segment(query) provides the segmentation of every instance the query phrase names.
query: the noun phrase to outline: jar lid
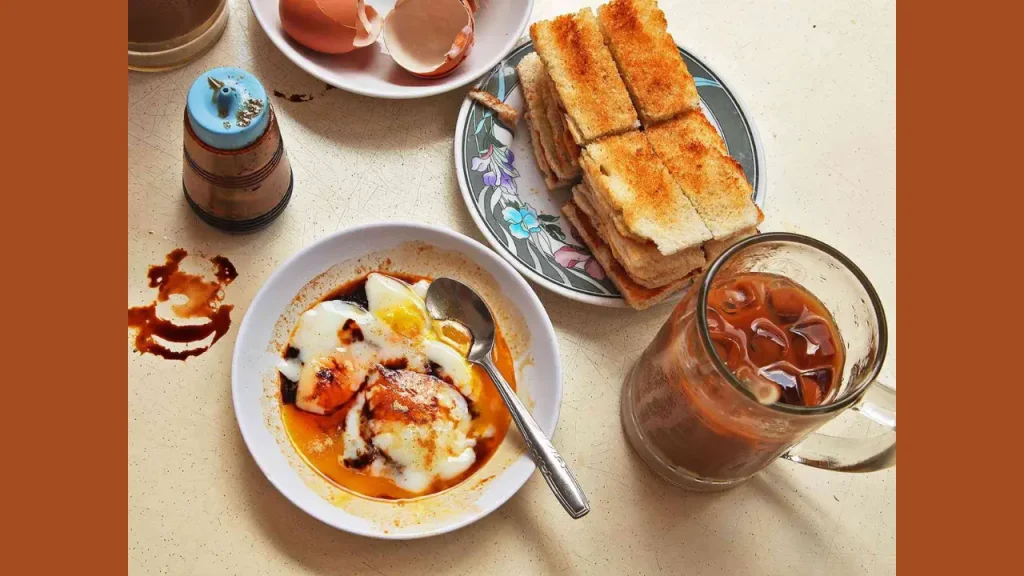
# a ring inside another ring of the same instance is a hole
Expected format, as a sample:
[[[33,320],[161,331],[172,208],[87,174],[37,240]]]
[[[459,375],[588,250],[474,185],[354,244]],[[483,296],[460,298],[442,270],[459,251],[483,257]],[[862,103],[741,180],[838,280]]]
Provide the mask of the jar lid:
[[[269,123],[268,101],[265,89],[256,77],[247,71],[233,67],[223,67],[213,69],[199,76],[190,88],[187,98],[187,112],[190,125],[193,131],[202,142],[214,148],[225,150],[234,150],[244,148],[257,140],[265,131]]]

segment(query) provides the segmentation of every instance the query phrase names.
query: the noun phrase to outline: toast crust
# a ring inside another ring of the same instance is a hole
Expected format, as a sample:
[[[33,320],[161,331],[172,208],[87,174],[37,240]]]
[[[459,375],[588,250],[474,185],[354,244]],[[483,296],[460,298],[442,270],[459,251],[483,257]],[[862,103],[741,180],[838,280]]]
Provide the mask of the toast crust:
[[[683,112],[699,108],[700,101],[695,82],[667,28],[666,17],[653,0],[614,0],[598,8],[598,18],[602,33],[645,127],[667,120]]]
[[[609,248],[602,240],[587,217],[570,201],[562,209],[563,213],[579,234],[612,281],[619,290],[627,304],[637,310],[646,309],[663,301],[673,294],[690,285],[695,274],[662,287],[652,289],[641,286],[631,279],[619,262],[615,260]]]
[[[531,118],[531,113],[527,112],[525,116],[529,128],[534,156],[539,169],[541,170],[546,187],[550,190],[554,190],[568,186],[572,181],[560,181],[550,167],[545,157],[541,144],[541,138],[535,125]]]
[[[549,75],[545,75],[543,82],[546,93],[546,100],[549,119],[556,139],[559,139],[560,149],[564,150],[567,156],[567,160],[571,165],[575,172],[574,176],[578,176],[581,172],[578,161],[581,149],[572,134],[567,123],[563,107],[554,84]]]
[[[637,284],[649,288],[657,288],[688,276],[693,271],[701,269],[705,263],[704,251],[699,247],[687,249],[668,256],[662,255],[653,243],[636,240],[620,235],[612,224],[604,220],[592,201],[593,192],[584,182],[574,187],[572,199],[577,209],[586,216],[599,236],[610,248],[614,257]]]
[[[506,104],[490,93],[480,90],[475,89],[468,92],[468,97],[495,112],[502,123],[509,129],[514,131],[519,118],[519,111],[510,105]]]
[[[517,70],[526,101],[527,112],[526,116],[532,138],[540,145],[534,147],[536,152],[540,152],[542,157],[538,159],[538,163],[543,159],[549,171],[553,173],[553,180],[558,181],[560,185],[555,187],[562,187],[580,175],[579,165],[565,147],[562,134],[564,130],[560,121],[556,127],[551,124],[551,117],[559,118],[558,110],[552,110],[553,102],[549,100],[547,84],[551,82],[537,54],[530,54],[522,59],[517,66]],[[548,188],[553,189],[549,181]]]

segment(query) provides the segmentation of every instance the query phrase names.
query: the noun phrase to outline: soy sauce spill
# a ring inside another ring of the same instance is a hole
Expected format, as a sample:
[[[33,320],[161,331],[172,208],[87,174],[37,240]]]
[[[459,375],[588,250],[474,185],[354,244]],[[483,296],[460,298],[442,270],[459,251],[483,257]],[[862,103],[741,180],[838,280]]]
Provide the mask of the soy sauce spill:
[[[221,304],[224,297],[224,288],[238,276],[233,264],[224,256],[215,256],[208,259],[215,267],[214,279],[207,279],[200,275],[180,271],[180,264],[189,253],[180,247],[167,254],[164,264],[151,266],[148,271],[149,286],[158,289],[157,298],[149,305],[128,308],[128,327],[137,331],[133,346],[141,354],[147,353],[173,360],[182,360],[202,354],[228,332],[231,321],[230,316],[233,306]],[[181,319],[204,319],[208,322],[193,324],[179,324],[157,315],[158,303],[169,301],[175,295],[185,297],[185,302],[171,305],[174,315]],[[212,334],[212,339],[207,346],[191,348],[186,346],[208,339]],[[183,345],[180,349],[171,349],[163,343],[171,343]]]
[[[791,280],[770,274],[749,273],[715,284],[709,292],[707,313],[709,332],[717,353],[733,374],[743,378],[759,378],[769,381],[779,389],[781,403],[800,406],[816,406],[831,400],[838,392],[845,355],[845,350],[834,321],[825,306],[811,293]]]
[[[325,300],[343,301],[357,305],[365,310],[369,309],[367,293],[365,288],[366,278],[364,277],[357,282],[346,284],[337,290]]]

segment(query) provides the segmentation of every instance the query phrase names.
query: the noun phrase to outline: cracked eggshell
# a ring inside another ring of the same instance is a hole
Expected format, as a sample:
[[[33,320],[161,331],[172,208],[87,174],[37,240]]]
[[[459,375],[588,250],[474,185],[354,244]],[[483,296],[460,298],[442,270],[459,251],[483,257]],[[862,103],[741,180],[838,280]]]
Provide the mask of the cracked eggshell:
[[[438,78],[449,73],[464,60],[474,40],[475,22],[471,8],[462,0],[398,0],[395,7],[384,20],[382,33],[385,44],[390,55],[397,64],[414,75],[426,78]]]
[[[279,11],[282,26],[286,34],[301,45],[316,51],[331,54],[341,54],[373,44],[380,33],[382,20],[374,8],[365,4],[365,0],[280,0]]]

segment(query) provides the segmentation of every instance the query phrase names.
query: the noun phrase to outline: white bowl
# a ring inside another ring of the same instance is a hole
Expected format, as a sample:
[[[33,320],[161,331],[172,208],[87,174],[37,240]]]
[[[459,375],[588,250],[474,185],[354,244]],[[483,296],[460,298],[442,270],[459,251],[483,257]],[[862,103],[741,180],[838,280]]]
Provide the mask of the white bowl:
[[[384,50],[383,41],[380,37],[374,45],[345,54],[335,55],[318,53],[299,45],[284,33],[279,18],[279,0],[248,0],[257,20],[270,39],[287,58],[313,76],[340,89],[371,97],[399,99],[421,98],[440,94],[469,84],[495,66],[512,48],[523,34],[533,8],[533,0],[482,0],[475,16],[475,42],[465,60],[448,75],[435,79],[425,79],[414,76],[398,66]],[[396,3],[392,0],[367,0],[383,18]]]
[[[553,434],[558,417],[562,392],[561,369],[555,333],[541,302],[519,274],[491,250],[469,238],[447,230],[415,223],[378,223],[342,230],[298,252],[273,273],[253,300],[241,324],[232,360],[232,394],[236,418],[248,449],[268,480],[289,500],[315,518],[346,532],[380,538],[400,539],[417,538],[449,532],[480,519],[508,500],[527,480],[535,468],[514,425],[493,457],[475,474],[457,486],[436,495],[406,501],[387,501],[365,498],[343,490],[315,473],[288,441],[281,419],[275,364],[298,315],[340,283],[383,265],[397,271],[434,276],[451,276],[472,286],[486,299],[505,334],[515,359],[518,393],[548,436]]]

